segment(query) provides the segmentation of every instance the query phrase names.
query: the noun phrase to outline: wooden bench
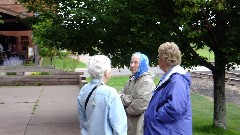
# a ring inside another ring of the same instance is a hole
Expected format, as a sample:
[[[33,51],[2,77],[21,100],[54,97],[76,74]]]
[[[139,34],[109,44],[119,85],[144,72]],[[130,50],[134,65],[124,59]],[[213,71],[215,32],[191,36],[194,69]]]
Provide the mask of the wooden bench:
[[[1,86],[18,85],[79,85],[81,86],[86,83],[86,77],[83,76],[85,72],[67,72],[57,69],[56,69],[52,66],[23,66],[7,67],[1,66],[0,69],[1,74],[0,77],[0,84]],[[43,72],[46,74],[42,75],[32,75],[33,72]],[[17,75],[7,75],[10,73],[14,73]]]

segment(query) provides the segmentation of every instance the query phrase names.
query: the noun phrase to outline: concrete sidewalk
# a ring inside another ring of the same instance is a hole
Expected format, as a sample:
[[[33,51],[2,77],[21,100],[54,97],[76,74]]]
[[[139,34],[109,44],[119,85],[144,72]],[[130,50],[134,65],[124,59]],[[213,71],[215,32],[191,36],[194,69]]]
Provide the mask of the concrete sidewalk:
[[[0,87],[0,135],[80,135],[79,127],[76,98],[79,92],[79,86],[75,85],[64,85],[60,86],[14,86]]]

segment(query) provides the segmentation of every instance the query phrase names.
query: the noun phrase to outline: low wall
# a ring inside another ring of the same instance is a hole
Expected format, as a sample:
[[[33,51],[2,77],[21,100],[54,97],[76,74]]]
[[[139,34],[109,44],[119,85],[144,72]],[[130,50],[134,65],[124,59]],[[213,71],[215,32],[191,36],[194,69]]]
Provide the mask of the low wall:
[[[86,83],[86,77],[83,76],[85,72],[67,72],[60,70],[53,68],[55,67],[49,66],[23,66],[7,67],[1,66],[0,69],[0,74],[1,72],[0,79],[0,86],[14,86],[33,85],[79,85],[81,86]],[[32,72],[43,72],[48,75],[31,75]],[[16,75],[6,75],[10,73],[16,73]]]
[[[240,81],[239,76],[240,78],[240,73],[230,72],[226,72],[225,75],[225,82],[231,85],[236,85],[240,86]],[[191,77],[193,78],[197,78],[208,79],[213,80],[213,76],[214,75],[205,73],[197,72],[191,72]]]

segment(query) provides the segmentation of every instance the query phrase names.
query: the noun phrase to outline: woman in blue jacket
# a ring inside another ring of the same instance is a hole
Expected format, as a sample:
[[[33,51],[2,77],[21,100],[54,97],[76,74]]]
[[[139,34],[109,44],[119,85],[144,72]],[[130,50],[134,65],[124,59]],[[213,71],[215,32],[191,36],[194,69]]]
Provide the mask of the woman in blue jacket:
[[[91,81],[87,84],[82,87],[79,94],[77,98],[80,125],[81,135],[127,135],[127,119],[125,111],[122,103],[118,93],[115,88],[105,85],[109,80],[111,76],[111,62],[109,58],[104,55],[95,55],[90,58],[88,62],[88,72],[91,77]]]
[[[155,89],[154,94],[152,98],[144,115],[144,135],[192,135],[192,113],[191,106],[190,89],[191,81],[190,74],[186,73],[186,71],[180,66],[181,62],[181,53],[178,47],[175,43],[171,42],[167,42],[159,46],[158,52],[158,62],[159,66],[165,73],[161,79],[160,79],[159,83]]]

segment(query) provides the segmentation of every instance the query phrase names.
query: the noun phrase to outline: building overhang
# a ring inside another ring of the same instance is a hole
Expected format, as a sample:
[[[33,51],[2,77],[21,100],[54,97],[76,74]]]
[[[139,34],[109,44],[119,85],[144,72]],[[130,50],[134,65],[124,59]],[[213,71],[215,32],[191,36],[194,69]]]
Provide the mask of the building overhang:
[[[3,13],[14,16],[21,18],[25,18],[28,17],[27,13],[25,12],[20,13],[18,12],[13,11],[2,7],[0,7],[0,12]]]
[[[30,16],[24,13],[21,13],[9,10],[10,9],[6,9],[2,7],[0,7],[0,16],[1,14],[0,20],[1,20],[5,23],[0,23],[0,31],[22,31],[31,30],[31,28],[24,23],[21,19],[23,19],[27,17],[28,17]]]

